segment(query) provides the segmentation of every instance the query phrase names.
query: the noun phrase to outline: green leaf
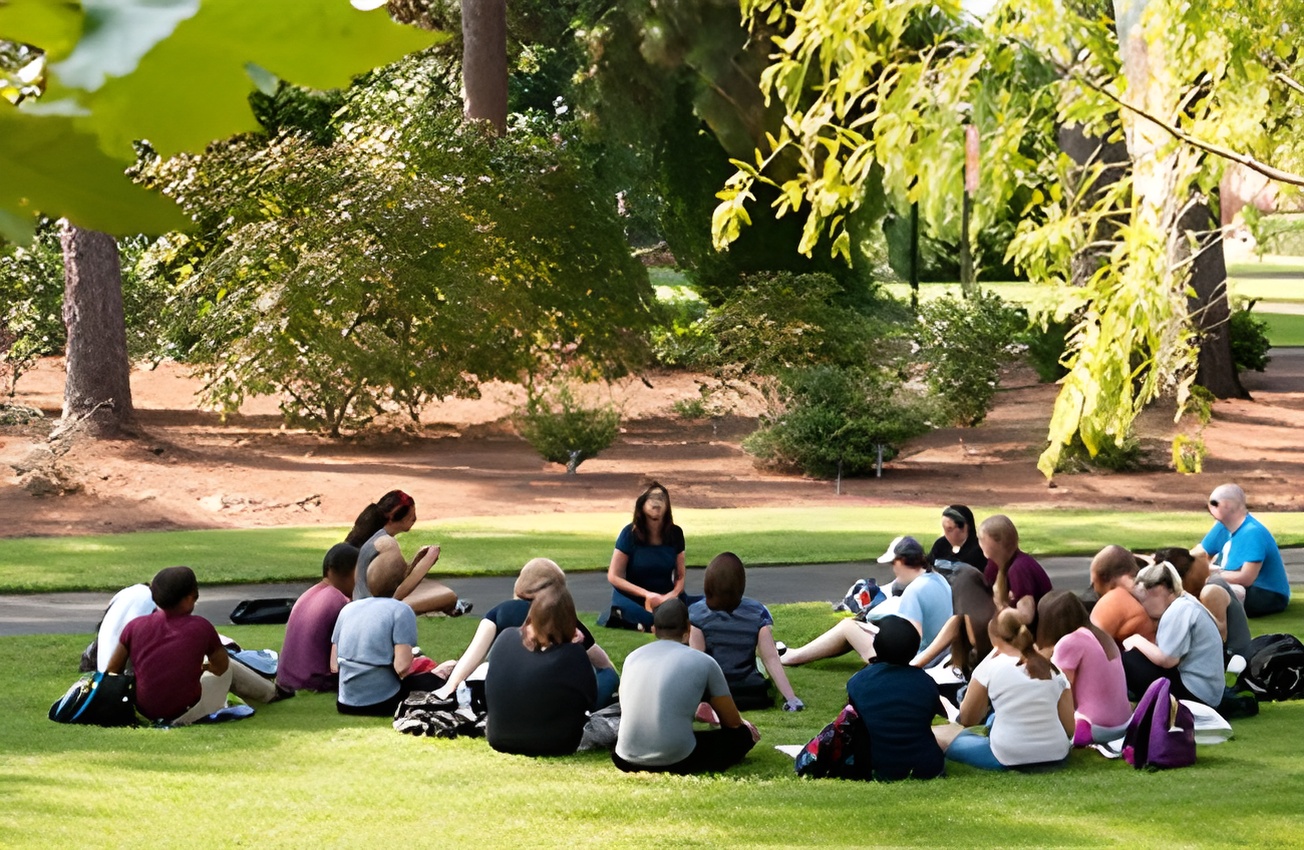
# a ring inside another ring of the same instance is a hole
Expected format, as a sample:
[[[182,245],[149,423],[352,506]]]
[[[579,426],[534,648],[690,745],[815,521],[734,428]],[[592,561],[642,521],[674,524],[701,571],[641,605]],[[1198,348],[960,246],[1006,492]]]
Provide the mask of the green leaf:
[[[169,199],[133,184],[124,172],[129,163],[111,158],[99,148],[96,138],[75,128],[72,118],[52,116],[33,116],[6,104],[0,104],[0,217],[0,226],[7,237],[30,235],[30,227],[14,228],[10,220],[40,213],[53,217],[66,217],[79,226],[119,234],[147,232],[158,233],[184,228],[190,222]]]
[[[107,151],[127,151],[134,140],[145,138],[163,155],[200,148],[216,139],[257,128],[247,100],[252,88],[245,64],[252,63],[280,78],[309,88],[328,89],[345,86],[353,76],[439,41],[444,36],[395,24],[384,10],[361,12],[342,0],[205,0],[198,13],[176,25],[174,32],[144,55],[131,73],[111,79],[82,100],[93,113],[81,123],[100,137]]]

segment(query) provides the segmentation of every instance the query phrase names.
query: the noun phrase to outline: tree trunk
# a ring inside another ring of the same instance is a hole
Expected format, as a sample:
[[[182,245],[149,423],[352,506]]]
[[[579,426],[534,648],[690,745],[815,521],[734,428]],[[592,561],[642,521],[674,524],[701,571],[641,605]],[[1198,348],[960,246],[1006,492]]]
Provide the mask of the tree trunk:
[[[462,0],[463,67],[464,110],[467,119],[489,121],[500,136],[506,128],[507,108],[506,0]]]
[[[1087,135],[1079,124],[1058,126],[1057,139],[1059,146],[1079,168],[1076,175],[1078,180],[1085,179],[1089,168],[1102,163],[1105,168],[1089,188],[1083,202],[1084,206],[1093,206],[1109,188],[1122,179],[1131,165],[1126,144],[1121,138],[1111,142],[1105,142],[1094,136]],[[1073,285],[1083,285],[1108,257],[1108,250],[1104,248],[1089,248],[1080,252],[1073,258],[1071,276]],[[1115,238],[1118,226],[1115,220],[1109,219],[1101,222],[1097,240],[1110,241]]]
[[[109,234],[78,228],[63,220],[61,238],[65,269],[65,290],[63,316],[67,330],[66,379],[63,412],[63,428],[82,420],[93,434],[106,435],[120,432],[133,421],[133,416],[118,247],[115,239]]]
[[[1250,398],[1240,381],[1231,352],[1226,265],[1222,234],[1207,204],[1200,204],[1193,207],[1182,220],[1182,230],[1199,234],[1199,245],[1203,248],[1193,263],[1191,284],[1196,296],[1190,300],[1190,312],[1200,332],[1200,344],[1196,383],[1206,388],[1217,398]]]

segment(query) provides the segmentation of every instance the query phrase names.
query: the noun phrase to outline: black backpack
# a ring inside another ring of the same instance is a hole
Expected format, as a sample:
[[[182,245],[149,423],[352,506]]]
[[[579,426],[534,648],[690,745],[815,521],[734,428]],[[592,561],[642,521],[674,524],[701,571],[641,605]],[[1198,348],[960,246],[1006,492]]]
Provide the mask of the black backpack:
[[[1251,643],[1247,668],[1242,675],[1241,686],[1252,691],[1259,700],[1275,701],[1304,698],[1304,644],[1295,636],[1285,633],[1264,635],[1254,638]]]

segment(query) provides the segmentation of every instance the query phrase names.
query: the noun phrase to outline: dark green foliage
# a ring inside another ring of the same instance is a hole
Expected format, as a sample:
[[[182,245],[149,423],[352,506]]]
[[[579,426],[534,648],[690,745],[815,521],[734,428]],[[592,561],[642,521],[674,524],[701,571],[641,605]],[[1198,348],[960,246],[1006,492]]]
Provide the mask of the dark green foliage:
[[[905,394],[897,382],[884,375],[856,369],[824,365],[790,371],[782,376],[778,390],[782,411],[766,419],[762,427],[743,441],[744,449],[773,466],[799,469],[809,475],[823,477],[864,474],[874,469],[878,445],[885,446],[884,461],[893,457],[905,441],[928,430],[927,416],[920,401]]]
[[[1066,340],[1076,321],[1076,316],[1062,320],[1056,320],[1047,318],[1040,320],[1034,319],[1025,330],[1018,334],[1017,339],[1026,347],[1028,360],[1043,384],[1057,381],[1069,371],[1061,362],[1066,348]]]
[[[63,265],[58,223],[43,217],[38,221],[35,238],[30,246],[21,247],[0,243],[0,391],[13,396],[17,382],[41,357],[62,350],[66,334],[62,317]]]
[[[920,359],[927,364],[926,381],[945,417],[959,425],[973,425],[981,422],[990,408],[996,389],[1001,367],[1006,364],[1016,351],[1016,336],[1023,326],[1024,320],[995,293],[980,289],[967,299],[946,296],[929,301],[921,306],[917,331]]]
[[[656,319],[650,335],[652,353],[658,363],[664,366],[691,369],[709,368],[717,362],[718,347],[708,328],[707,318],[709,311],[707,304],[690,287],[680,286],[659,297],[655,310]]]
[[[516,416],[515,423],[520,434],[544,459],[554,463],[566,464],[568,473],[573,473],[584,460],[594,457],[613,443],[619,434],[620,413],[613,406],[587,406],[575,398],[567,386],[563,385],[553,393],[532,398]]]
[[[1183,409],[1183,414],[1193,414],[1201,426],[1208,424],[1212,417],[1214,403],[1217,399],[1209,389],[1194,383],[1190,388],[1188,397]]]
[[[1128,434],[1120,445],[1111,440],[1104,442],[1095,456],[1092,457],[1078,436],[1065,448],[1055,469],[1056,474],[1070,474],[1095,470],[1104,470],[1118,472],[1131,472],[1142,468],[1145,462],[1144,453],[1140,442],[1134,435]]]
[[[1267,354],[1271,346],[1267,334],[1267,322],[1252,315],[1252,304],[1244,309],[1235,309],[1230,313],[1229,324],[1230,344],[1233,361],[1237,372],[1252,370],[1262,372],[1271,359]]]

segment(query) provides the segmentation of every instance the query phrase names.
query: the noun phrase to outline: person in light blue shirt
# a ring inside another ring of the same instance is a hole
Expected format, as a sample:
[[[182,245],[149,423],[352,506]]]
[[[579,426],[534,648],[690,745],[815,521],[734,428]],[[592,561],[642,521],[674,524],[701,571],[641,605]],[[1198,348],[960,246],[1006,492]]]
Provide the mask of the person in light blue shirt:
[[[905,536],[892,542],[892,567],[896,582],[904,587],[896,607],[884,605],[880,615],[896,614],[910,622],[921,635],[921,645],[926,647],[930,645],[952,614],[952,597],[949,583],[929,568],[922,545],[914,537]],[[863,623],[855,619],[846,619],[802,647],[787,649],[780,658],[785,666],[794,666],[855,651],[868,663],[875,657],[874,638],[877,628],[872,621],[875,615],[871,612],[871,622]]]
[[[1208,501],[1208,509],[1215,520],[1214,525],[1191,554],[1198,559],[1207,558],[1214,575],[1219,576],[1228,583],[1243,602],[1247,616],[1255,617],[1278,613],[1285,610],[1290,599],[1291,591],[1279,549],[1271,533],[1248,510],[1244,490],[1235,484],[1223,484],[1213,490]]]

